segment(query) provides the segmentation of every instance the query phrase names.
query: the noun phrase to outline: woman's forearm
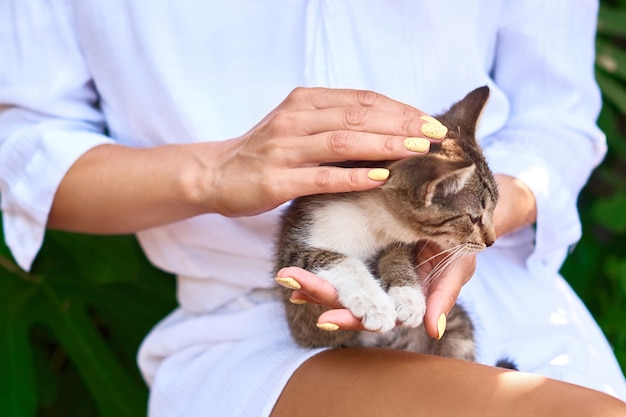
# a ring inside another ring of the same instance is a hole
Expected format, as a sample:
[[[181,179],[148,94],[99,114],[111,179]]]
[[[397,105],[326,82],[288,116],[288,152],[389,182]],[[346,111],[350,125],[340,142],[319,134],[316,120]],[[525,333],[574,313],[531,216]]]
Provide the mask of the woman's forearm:
[[[214,144],[189,144],[185,145],[169,145],[145,149],[139,149],[116,145],[101,145],[93,148],[80,157],[67,173],[58,189],[49,215],[48,224],[50,228],[89,233],[116,234],[129,233],[179,220],[209,211],[212,207],[200,207],[198,203],[196,177],[199,171],[198,153],[218,155],[219,147]]]

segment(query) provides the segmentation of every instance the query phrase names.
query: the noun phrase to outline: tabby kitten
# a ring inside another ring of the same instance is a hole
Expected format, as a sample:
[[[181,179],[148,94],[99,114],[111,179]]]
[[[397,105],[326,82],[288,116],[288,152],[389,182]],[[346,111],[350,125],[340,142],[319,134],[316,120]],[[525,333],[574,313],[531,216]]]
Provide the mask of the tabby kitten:
[[[318,329],[315,324],[325,307],[314,304],[295,305],[288,300],[292,290],[281,289],[290,330],[297,343],[306,347],[372,346],[389,347],[471,360],[476,359],[472,321],[458,304],[448,316],[448,326],[444,337],[439,340],[430,339],[421,325],[426,307],[424,289],[427,282],[466,252],[478,252],[494,243],[495,235],[492,218],[498,195],[496,184],[475,137],[476,124],[489,95],[487,86],[475,89],[437,118],[449,130],[446,138],[439,144],[433,144],[429,153],[386,163],[390,171],[389,179],[379,188],[362,192],[311,195],[295,199],[284,213],[277,244],[275,271],[288,266],[302,267],[335,285],[340,303],[362,320],[364,327],[372,332],[339,330],[330,332]],[[428,241],[441,249],[442,263],[429,276],[421,277],[415,272],[418,243]],[[381,162],[374,162],[369,166],[381,166]]]

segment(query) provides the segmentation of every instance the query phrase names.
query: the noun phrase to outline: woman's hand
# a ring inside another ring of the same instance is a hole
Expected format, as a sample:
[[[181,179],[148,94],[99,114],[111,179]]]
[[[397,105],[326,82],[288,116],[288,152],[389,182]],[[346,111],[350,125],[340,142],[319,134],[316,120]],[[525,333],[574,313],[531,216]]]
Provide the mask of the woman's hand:
[[[427,301],[427,308],[424,318],[424,325],[429,335],[434,338],[440,338],[445,331],[446,317],[454,305],[463,285],[469,281],[476,268],[476,254],[465,254],[440,273],[434,274],[436,279],[426,285]],[[280,270],[277,278],[292,278],[300,288],[293,292],[292,299],[321,304],[330,308],[318,318],[318,323],[332,323],[346,330],[364,330],[360,320],[339,304],[335,289],[331,284],[309,272],[295,267]],[[530,189],[520,181],[512,177],[504,175],[496,175],[500,197],[494,216],[497,236],[502,236],[520,228],[532,224],[536,221],[536,208],[534,196]],[[441,263],[445,261],[443,256],[435,256],[438,250],[432,245],[427,244],[418,250],[418,272],[422,277],[426,276]]]
[[[277,277],[280,284],[294,289],[291,298],[295,303],[305,302],[326,305],[329,309],[320,315],[317,323],[335,325],[344,330],[365,330],[360,320],[339,303],[335,288],[328,282],[308,271],[295,267],[287,267],[278,272]],[[476,266],[476,256],[472,254],[466,254],[459,258],[439,274],[435,274],[436,279],[425,289],[427,294],[427,309],[424,319],[424,324],[429,335],[437,340],[444,334],[446,322],[446,316],[454,304],[462,286],[471,278]],[[436,249],[429,245],[420,249],[417,262],[421,264],[417,271],[422,276],[426,276],[441,263],[445,261],[443,256],[436,256]]]
[[[380,185],[389,173],[385,170],[362,168],[342,168],[319,165],[325,163],[352,160],[382,161],[399,159],[428,151],[431,139],[442,139],[447,131],[445,127],[414,108],[370,91],[325,89],[321,88],[298,88],[256,126],[243,136],[227,142],[217,165],[206,165],[206,173],[199,177],[212,179],[206,182],[205,201],[200,203],[214,211],[229,216],[256,214],[273,208],[298,196],[320,193],[366,190]]]

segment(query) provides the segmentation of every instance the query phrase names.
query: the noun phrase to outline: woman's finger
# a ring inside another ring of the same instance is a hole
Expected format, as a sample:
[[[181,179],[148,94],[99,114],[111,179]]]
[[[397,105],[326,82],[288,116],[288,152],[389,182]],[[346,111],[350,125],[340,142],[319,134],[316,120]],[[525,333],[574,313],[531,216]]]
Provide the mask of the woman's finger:
[[[279,284],[294,290],[291,296],[291,300],[296,304],[301,303],[308,303],[321,304],[330,308],[319,316],[317,323],[319,327],[328,331],[339,330],[365,330],[360,320],[349,311],[339,304],[335,288],[325,280],[308,271],[295,267],[287,267],[279,271],[277,275],[276,280]]]
[[[366,330],[363,326],[361,320],[356,317],[347,309],[331,309],[321,314],[318,319],[317,323],[318,327],[328,331],[341,330],[360,330],[358,331]]]
[[[328,166],[312,167],[283,170],[273,175],[271,184],[265,185],[266,192],[288,199],[292,199],[300,196],[324,193],[330,193],[360,191],[371,189],[379,186],[389,177],[389,170],[382,168],[343,168]]]
[[[286,267],[279,271],[275,279],[279,284],[291,289],[304,293],[312,301],[326,306],[333,309],[342,308],[338,300],[336,290],[332,284],[310,272],[298,267]]]
[[[293,112],[287,115],[280,113],[275,117],[284,118],[294,118],[301,130],[295,132],[306,135],[339,130],[347,130],[410,137],[414,136],[440,140],[444,138],[448,129],[435,119],[428,116],[417,116],[416,114],[394,113],[373,108],[353,106],[354,107],[335,107],[323,109]],[[286,120],[281,122],[288,125],[292,120]]]
[[[418,153],[426,153],[430,150],[431,140],[425,138],[376,134],[346,130],[339,130],[330,132],[319,133],[306,138],[307,146],[303,148],[303,137],[286,138],[281,141],[281,148],[275,151],[276,156],[282,160],[288,166],[301,166],[305,165],[316,166],[322,163],[338,162],[350,160],[363,161],[378,161],[395,160],[412,156]]]
[[[445,333],[446,317],[454,305],[462,287],[472,276],[476,267],[476,254],[466,254],[456,263],[446,270],[439,280],[433,283],[429,289],[427,300],[427,309],[424,318],[424,324],[429,335],[438,340]]]
[[[422,111],[416,108],[371,91],[316,88],[297,88],[275,109],[265,118],[264,123],[276,124],[283,133],[298,135],[308,135],[339,130],[351,130],[392,135],[425,137],[437,140],[443,139],[447,130],[443,125]]]
[[[292,91],[277,108],[289,108],[295,110],[316,110],[337,107],[361,107],[374,108],[391,113],[411,115],[418,118],[427,114],[416,108],[388,97],[382,94],[368,90],[348,89],[335,89],[319,87],[310,88],[302,87],[298,87]]]

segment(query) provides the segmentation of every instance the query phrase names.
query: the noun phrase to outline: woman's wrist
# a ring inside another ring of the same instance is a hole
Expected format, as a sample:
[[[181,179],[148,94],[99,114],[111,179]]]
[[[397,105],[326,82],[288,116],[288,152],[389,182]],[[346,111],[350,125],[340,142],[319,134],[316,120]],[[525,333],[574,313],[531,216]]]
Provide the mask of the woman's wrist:
[[[498,185],[499,193],[499,200],[494,213],[494,222],[496,230],[496,235],[499,237],[505,235],[523,227],[536,223],[537,213],[536,202],[535,197],[531,189],[524,183],[516,178],[502,174],[495,174],[494,176]]]

